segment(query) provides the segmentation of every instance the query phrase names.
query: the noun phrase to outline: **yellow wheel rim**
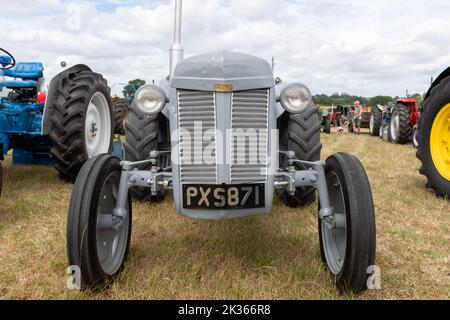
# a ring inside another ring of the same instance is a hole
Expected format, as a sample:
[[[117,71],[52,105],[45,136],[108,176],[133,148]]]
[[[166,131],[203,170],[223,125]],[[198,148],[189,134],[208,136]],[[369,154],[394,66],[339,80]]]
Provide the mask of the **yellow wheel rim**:
[[[440,110],[433,123],[431,131],[430,146],[433,162],[440,175],[446,179],[450,181],[450,102]]]

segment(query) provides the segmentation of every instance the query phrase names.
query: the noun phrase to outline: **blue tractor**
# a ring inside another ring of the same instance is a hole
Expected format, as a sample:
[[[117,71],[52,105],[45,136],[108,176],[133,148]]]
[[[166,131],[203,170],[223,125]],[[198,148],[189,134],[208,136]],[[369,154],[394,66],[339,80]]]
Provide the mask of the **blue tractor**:
[[[107,85],[107,81],[100,75],[83,65],[77,65],[62,72],[52,79],[47,96],[39,92],[44,91],[43,64],[38,62],[17,62],[11,54],[0,48],[0,146],[1,150],[0,159],[3,160],[5,155],[12,149],[13,165],[54,165],[60,174],[60,178],[70,182],[74,181],[83,164],[90,158],[102,153],[112,153],[114,137],[113,112],[113,106],[110,96],[110,89]],[[2,175],[0,166],[0,194],[2,183]],[[115,140],[120,146],[120,139]]]

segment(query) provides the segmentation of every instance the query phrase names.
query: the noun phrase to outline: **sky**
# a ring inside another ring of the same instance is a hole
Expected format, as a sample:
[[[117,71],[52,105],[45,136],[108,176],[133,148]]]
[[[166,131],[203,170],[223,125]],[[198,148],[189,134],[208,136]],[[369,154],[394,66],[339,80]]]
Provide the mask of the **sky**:
[[[444,0],[374,0],[370,1],[352,0],[183,0],[183,26],[182,39],[186,57],[217,50],[230,50],[256,55],[269,61],[275,56],[275,74],[287,82],[301,82],[309,86],[312,92],[330,94],[343,92],[370,97],[378,95],[404,96],[407,88],[411,94],[427,92],[431,77],[435,77],[450,65],[450,1]],[[40,61],[44,63],[46,78],[49,79],[61,70],[59,63],[64,60],[71,65],[82,63],[89,65],[94,71],[104,74],[114,92],[119,92],[122,83],[135,78],[158,82],[169,73],[169,52],[173,29],[174,0],[108,0],[104,1],[34,0],[1,0],[0,20],[0,46],[14,54],[18,61]]]

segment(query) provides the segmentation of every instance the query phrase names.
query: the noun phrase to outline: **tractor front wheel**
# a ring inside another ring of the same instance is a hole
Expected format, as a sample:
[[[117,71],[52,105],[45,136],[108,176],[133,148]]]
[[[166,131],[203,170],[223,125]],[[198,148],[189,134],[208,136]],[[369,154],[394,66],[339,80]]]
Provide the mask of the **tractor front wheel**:
[[[67,230],[67,245],[69,265],[79,268],[80,274],[74,275],[74,279],[80,279],[81,289],[96,287],[112,280],[121,272],[129,250],[132,222],[132,208],[131,197],[128,197],[128,213],[126,218],[120,218],[113,215],[118,195],[118,190],[122,169],[118,158],[108,155],[100,155],[86,162],[76,180],[72,193],[68,215]]]
[[[369,267],[374,266],[375,261],[376,245],[375,212],[370,184],[365,171],[360,161],[352,155],[339,153],[327,158],[325,171],[330,203],[334,213],[331,220],[319,219],[319,235],[321,255],[322,259],[335,279],[336,286],[341,290],[347,292],[359,293],[367,289]]]
[[[320,160],[322,145],[320,139],[320,134],[321,126],[318,120],[317,109],[312,103],[302,112],[298,114],[291,114],[287,113],[283,115],[278,126],[280,129],[280,146],[285,150],[294,151],[296,158],[301,160],[310,161],[316,161]],[[315,189],[310,187],[306,188],[302,187],[298,187],[294,195],[292,195],[286,191],[279,191],[277,194],[286,206],[293,207],[298,207],[307,205],[313,203],[316,199]],[[286,159],[283,155],[280,160],[280,163],[283,168],[287,167]],[[307,170],[302,164],[295,163],[296,170]]]
[[[124,145],[125,156],[125,160],[133,162],[145,160],[149,158],[151,151],[158,151],[159,137],[162,130],[160,123],[160,115],[144,115],[137,107],[132,104],[129,109],[125,126],[126,141]],[[139,187],[134,187],[129,190],[133,198],[140,201],[157,202],[163,201],[166,196],[166,190],[160,190],[158,195],[152,195],[150,189]],[[150,170],[152,165],[150,164],[138,166],[139,170]],[[160,162],[159,166],[163,169],[164,164]]]
[[[418,140],[419,144],[417,154],[418,159],[423,163],[419,173],[425,175],[428,181],[427,186],[433,189],[437,195],[445,197],[450,197],[450,76],[443,80],[431,90],[430,96],[425,100],[422,114],[420,118],[420,128],[418,136]]]

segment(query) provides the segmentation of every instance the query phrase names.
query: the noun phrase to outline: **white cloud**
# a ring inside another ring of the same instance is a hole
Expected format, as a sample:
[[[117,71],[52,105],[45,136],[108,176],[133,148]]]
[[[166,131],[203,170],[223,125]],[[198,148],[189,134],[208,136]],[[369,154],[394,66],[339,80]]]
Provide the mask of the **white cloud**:
[[[183,39],[186,56],[222,49],[230,49],[260,56],[268,60],[274,55],[277,61],[276,74],[289,81],[300,81],[307,84],[317,93],[346,92],[370,96],[379,94],[402,95],[407,88],[412,92],[425,92],[431,76],[435,76],[450,64],[450,21],[447,16],[450,11],[449,1],[440,0],[432,1],[417,0],[413,1],[387,0],[362,1],[350,0],[261,0],[257,1],[239,0],[184,0]],[[0,46],[14,53],[19,60],[39,60],[45,63],[47,78],[58,72],[58,63],[62,58],[72,63],[84,62],[105,75],[110,84],[127,81],[136,77],[157,81],[166,76],[168,69],[168,51],[172,37],[173,9],[172,1],[122,0],[96,1],[41,0],[33,1],[2,1],[0,39]]]

